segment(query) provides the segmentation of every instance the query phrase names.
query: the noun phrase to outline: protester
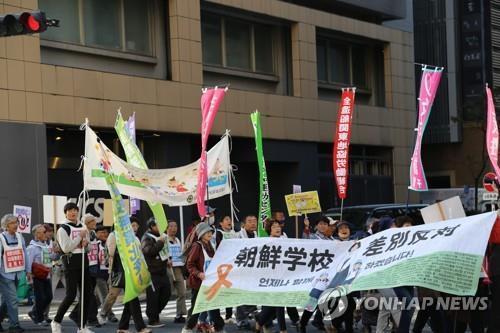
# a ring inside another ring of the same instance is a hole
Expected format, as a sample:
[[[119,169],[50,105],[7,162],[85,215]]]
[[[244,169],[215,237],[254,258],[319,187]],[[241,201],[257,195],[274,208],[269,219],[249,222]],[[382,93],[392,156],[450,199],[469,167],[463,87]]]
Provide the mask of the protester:
[[[31,283],[32,278],[31,271],[31,267],[28,263],[27,253],[24,240],[21,234],[17,232],[18,225],[18,221],[17,217],[11,214],[5,214],[1,220],[1,224],[3,231],[0,240],[0,252],[2,256],[0,271],[0,293],[2,297],[2,308],[6,309],[9,320],[9,333],[19,333],[25,331],[19,326],[18,311],[17,284],[25,271],[28,282]],[[17,259],[18,255],[22,256],[21,260]],[[9,259],[15,256],[16,260]]]
[[[90,285],[90,296],[88,300],[88,306],[87,323],[89,327],[100,327],[104,322],[98,320],[97,313],[98,306],[95,294],[96,280],[96,274],[99,268],[98,257],[99,241],[97,238],[95,231],[97,223],[97,218],[91,214],[85,214],[82,220],[89,234],[89,242],[87,255],[89,263],[89,279],[87,280]],[[80,307],[75,307],[70,314],[69,318],[76,322],[78,321],[78,314],[80,311]]]
[[[50,324],[45,317],[45,311],[50,304],[53,298],[51,284],[51,277],[50,272],[52,268],[52,260],[55,259],[53,254],[50,253],[49,247],[46,242],[46,231],[44,225],[37,225],[32,228],[33,239],[27,249],[28,259],[28,266],[32,268],[35,302],[33,310],[28,313],[28,316],[32,319],[35,324],[42,326],[46,326]]]
[[[285,309],[281,307],[262,306],[262,310],[256,317],[256,331],[260,332],[261,328],[263,328],[264,333],[273,332],[266,328],[265,324],[271,321],[276,315],[277,319],[280,333],[286,333]],[[270,238],[280,238],[282,234],[282,229],[280,221],[272,219],[268,219],[265,223],[265,229]]]
[[[195,231],[198,236],[198,241],[193,242],[187,260],[186,265],[189,273],[188,284],[192,289],[191,307],[188,312],[188,319],[182,331],[184,333],[191,333],[196,325],[198,320],[199,314],[193,314],[193,310],[195,306],[196,298],[200,289],[202,281],[205,277],[205,271],[213,257],[215,252],[210,242],[213,234],[212,228],[206,223],[201,223],[197,226]],[[214,323],[215,332],[221,332],[224,327],[224,320],[221,318],[219,310],[211,310],[209,312],[211,319]]]
[[[352,233],[352,226],[349,222],[345,221],[339,221],[337,224],[337,233],[336,237],[333,237],[337,240],[344,241],[352,240],[356,238],[351,237]]]
[[[400,216],[396,218],[394,223],[397,228],[406,227],[410,227],[414,225],[415,225],[414,220],[409,216],[407,215],[403,215],[405,216]]]
[[[165,230],[160,231],[154,218],[150,218],[147,223],[148,230],[144,235],[141,242],[141,246],[151,277],[152,284],[146,289],[147,299],[146,315],[149,321],[147,326],[155,328],[165,326],[160,321],[160,314],[167,304],[171,296],[170,284],[167,272],[167,267],[169,258],[168,247],[168,236],[164,233]]]
[[[257,238],[257,217],[254,215],[248,215],[243,219],[242,227],[239,233],[239,238]],[[250,313],[256,310],[256,306],[250,305],[244,305],[236,307],[236,320],[238,329],[249,329],[251,328],[250,324],[248,320]]]
[[[97,298],[98,306],[104,306],[106,298],[109,292],[108,282],[109,278],[109,270],[108,255],[106,247],[106,243],[109,235],[109,230],[100,223],[96,228],[96,237],[98,241],[97,254],[97,259],[98,263],[94,269],[90,269],[90,275],[95,278],[95,294]],[[100,324],[104,324],[108,320],[112,322],[116,322],[118,321],[112,310],[111,310],[107,317],[98,316],[97,318]],[[97,312],[97,306],[95,310]]]
[[[75,299],[77,294],[77,288],[80,292],[80,298],[83,294],[83,318],[80,320],[80,313],[77,314],[77,325],[80,333],[93,333],[86,326],[90,293],[90,287],[88,271],[88,258],[85,254],[85,250],[89,242],[89,233],[85,228],[78,220],[79,207],[75,204],[70,202],[64,206],[64,212],[66,216],[66,221],[62,224],[57,233],[57,238],[59,246],[64,254],[62,259],[65,271],[66,285],[66,294],[57,311],[56,315],[51,323],[52,333],[61,333],[61,323],[65,314]],[[85,282],[82,289],[82,275]],[[82,272],[82,260],[84,260],[84,266]],[[78,303],[75,307],[80,306],[80,299]]]
[[[181,257],[181,242],[176,236],[178,230],[177,221],[169,220],[167,231],[169,246],[170,258],[172,265],[172,269],[168,271],[172,290],[175,289],[176,293],[176,316],[173,323],[185,323],[185,319],[183,316],[187,315],[186,302],[186,289],[183,272],[184,268],[184,263]]]
[[[58,243],[54,241],[54,228],[52,224],[46,223],[44,224],[46,235],[45,233],[46,238],[45,245],[46,243],[49,253],[49,255],[52,260],[51,265],[51,291],[53,295],[59,281],[64,284],[63,272],[62,267],[61,256],[62,252],[59,247]],[[52,319],[49,318],[50,302],[46,307],[44,314],[44,321],[49,324],[51,323]],[[34,313],[35,310],[33,306],[32,312]],[[53,281],[56,280],[56,282]]]
[[[282,238],[288,238],[287,234],[284,231],[286,220],[285,213],[281,210],[277,210],[272,213],[272,218],[278,221],[279,221],[282,231]]]
[[[316,223],[316,232],[311,234],[310,223],[308,218],[304,218],[304,229],[302,238],[307,239],[315,239],[328,240],[332,240],[332,236],[329,236],[330,232],[330,226],[335,227],[337,222],[333,220],[333,219],[329,217],[323,216]]]
[[[101,321],[107,320],[112,322],[116,322],[119,320],[113,315],[112,308],[121,291],[125,287],[121,286],[122,287],[118,286],[120,279],[113,279],[113,274],[110,274],[111,282],[109,286],[109,290],[103,305],[102,305],[99,316]],[[116,244],[116,234],[113,232],[111,232],[108,237],[106,243],[106,250],[108,254],[108,266],[111,272],[113,267],[117,247]],[[140,222],[137,217],[132,215],[130,217],[131,227],[137,240],[140,241],[137,234],[140,226]],[[115,268],[118,269],[122,266],[120,262],[120,266],[116,266]],[[119,269],[117,274],[121,274]]]
[[[500,312],[500,218],[497,217],[490,239],[490,254],[488,263],[489,267],[488,272],[491,283],[490,287],[491,293],[491,311],[488,329],[488,333],[493,333],[500,332],[500,316],[498,315]]]

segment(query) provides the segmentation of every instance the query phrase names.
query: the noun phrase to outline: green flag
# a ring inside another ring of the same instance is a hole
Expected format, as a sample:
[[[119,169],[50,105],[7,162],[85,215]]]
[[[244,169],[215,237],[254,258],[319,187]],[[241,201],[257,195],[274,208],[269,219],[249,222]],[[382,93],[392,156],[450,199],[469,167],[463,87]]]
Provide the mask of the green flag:
[[[264,237],[268,236],[263,224],[266,219],[271,217],[271,209],[268,183],[265,162],[262,145],[262,134],[260,122],[260,113],[257,111],[251,114],[251,119],[255,135],[256,151],[259,170],[259,185],[260,190],[259,205],[258,228],[258,237]]]
[[[124,150],[127,160],[127,162],[136,167],[144,169],[148,169],[147,165],[139,149],[130,136],[126,129],[125,122],[122,117],[119,111],[115,123],[115,129]],[[163,207],[161,203],[151,202],[147,201],[148,204],[151,210],[158,225],[160,232],[161,233],[165,232],[167,227],[167,219]]]
[[[151,277],[141,249],[141,245],[139,240],[135,235],[132,229],[129,216],[125,208],[125,203],[114,181],[108,164],[104,164],[105,178],[110,194],[112,201],[112,205],[114,224],[114,230],[116,238],[116,243],[117,249],[120,255],[120,259],[122,264],[125,278],[125,291],[123,304],[139,296],[151,283]],[[108,161],[104,151],[101,147],[100,151],[104,161]]]

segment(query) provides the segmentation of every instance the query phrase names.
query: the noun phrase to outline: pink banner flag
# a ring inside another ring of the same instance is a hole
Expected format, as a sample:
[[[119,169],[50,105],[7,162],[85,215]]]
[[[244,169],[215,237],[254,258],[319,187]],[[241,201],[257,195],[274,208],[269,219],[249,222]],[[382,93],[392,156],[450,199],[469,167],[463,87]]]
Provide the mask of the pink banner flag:
[[[426,191],[428,189],[421,157],[421,148],[423,136],[430,114],[431,109],[440,80],[443,68],[431,70],[426,69],[426,66],[421,69],[423,70],[421,81],[419,97],[418,101],[419,103],[418,124],[416,129],[417,135],[413,154],[411,159],[410,172],[410,184],[409,189],[416,191]]]
[[[216,114],[228,88],[216,88],[212,88],[203,90],[201,101],[202,122],[201,127],[202,146],[199,170],[198,171],[197,200],[197,207],[200,217],[202,218],[206,215],[205,202],[208,175],[207,172],[207,156],[206,149],[208,138],[210,134]]]
[[[495,107],[491,90],[488,86],[486,86],[487,104],[487,122],[486,143],[488,154],[496,175],[499,180],[500,178],[500,169],[498,165],[498,156],[499,136],[497,120]]]

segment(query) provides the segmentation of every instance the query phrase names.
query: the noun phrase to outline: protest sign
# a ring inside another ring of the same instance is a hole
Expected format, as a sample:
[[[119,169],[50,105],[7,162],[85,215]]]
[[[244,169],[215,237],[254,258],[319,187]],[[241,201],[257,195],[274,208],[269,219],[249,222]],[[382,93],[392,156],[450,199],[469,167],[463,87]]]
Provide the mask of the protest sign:
[[[308,191],[310,192],[305,192],[287,195],[286,194],[285,199],[289,215],[290,216],[298,216],[306,214],[321,212],[321,208],[317,191]]]
[[[136,167],[147,170],[148,168],[143,156],[139,149],[135,143],[135,116],[130,118],[128,122],[125,123],[119,111],[115,123],[115,129],[127,157],[127,161]],[[163,232],[167,227],[167,219],[162,204],[157,202],[147,201],[150,208],[158,225],[160,232]],[[138,199],[131,199],[136,207]]]
[[[18,221],[18,227],[17,232],[30,234],[31,232],[31,218],[32,208],[30,207],[24,206],[14,205],[13,210],[13,215],[17,217]]]
[[[262,237],[255,239],[227,239],[222,242],[208,268],[196,301],[195,313],[217,308],[222,308],[248,304],[295,307],[305,308],[309,300],[309,293],[314,287],[324,290],[330,281],[329,272],[340,265],[350,246],[350,242],[337,242],[317,240],[305,240]]]
[[[84,175],[84,185],[87,190],[100,190],[107,191],[108,189],[105,179],[105,173],[102,169],[103,165],[108,163],[115,183],[121,194],[147,201],[160,202],[174,207],[191,205],[196,203],[196,191],[199,161],[181,167],[169,169],[151,169],[147,170],[133,166],[121,159],[105,146],[102,142],[98,142],[98,137],[91,128],[87,125],[86,132]],[[211,199],[218,198],[230,193],[229,176],[229,147],[228,136],[224,136],[208,153],[208,194]],[[97,150],[100,145],[106,149],[107,161],[102,161],[98,154]]]
[[[114,219],[112,203],[112,199],[104,199],[104,204],[103,211],[104,209],[103,225],[106,226],[113,226],[114,222],[115,222]],[[129,199],[124,199],[124,208],[127,214],[130,215],[130,208]]]
[[[66,204],[68,200],[66,196],[61,196],[43,195],[43,209],[44,223],[57,224],[61,224],[65,223],[64,205]]]
[[[419,286],[456,295],[474,295],[477,288],[481,266],[491,230],[498,214],[494,212],[464,218],[449,220],[434,224],[402,228],[392,228],[358,241],[335,242],[329,241],[267,238],[242,240],[224,240],[209,266],[196,301],[196,312],[241,305],[293,306],[311,308],[325,289],[338,290],[340,295],[354,291],[390,288],[401,286]]]
[[[452,219],[465,217],[466,215],[459,196],[455,196],[451,198],[437,203],[424,208],[420,210],[425,223],[430,223]]]
[[[301,193],[302,191],[302,189],[301,185],[293,185],[292,189],[294,190],[292,191],[295,195],[295,193]]]

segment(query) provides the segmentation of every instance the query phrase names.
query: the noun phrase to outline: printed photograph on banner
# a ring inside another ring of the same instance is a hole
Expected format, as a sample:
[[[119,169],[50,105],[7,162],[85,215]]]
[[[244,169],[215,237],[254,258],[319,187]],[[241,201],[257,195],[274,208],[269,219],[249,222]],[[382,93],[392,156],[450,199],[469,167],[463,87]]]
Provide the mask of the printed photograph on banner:
[[[13,210],[13,215],[17,216],[18,222],[18,227],[17,232],[30,234],[31,233],[32,209],[31,207],[16,205],[14,205]]]

